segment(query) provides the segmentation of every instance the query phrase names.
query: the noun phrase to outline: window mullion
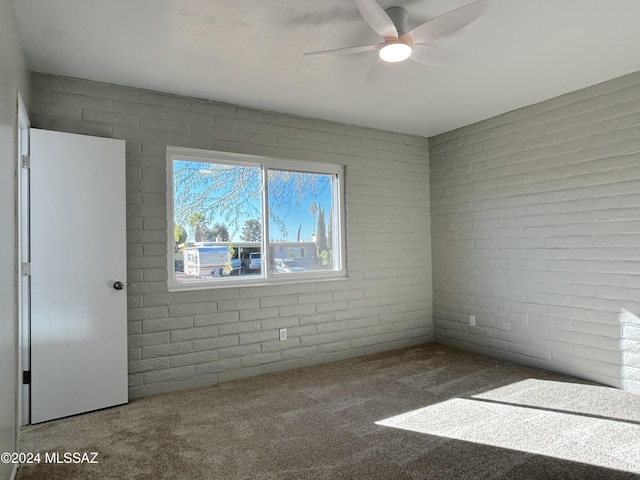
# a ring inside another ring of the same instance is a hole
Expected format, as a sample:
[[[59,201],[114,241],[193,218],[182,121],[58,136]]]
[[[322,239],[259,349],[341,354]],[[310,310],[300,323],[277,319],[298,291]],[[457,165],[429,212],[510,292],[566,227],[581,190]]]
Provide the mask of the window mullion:
[[[337,174],[333,175],[333,199],[334,211],[332,217],[332,246],[334,254],[333,257],[333,268],[336,270],[343,270],[345,263],[344,235],[344,205],[343,178]]]
[[[262,251],[261,256],[262,276],[267,279],[269,276],[268,272],[270,263],[269,240],[269,212],[268,189],[269,185],[268,180],[268,168],[263,164],[261,165],[262,171],[262,217],[261,221],[262,225]]]

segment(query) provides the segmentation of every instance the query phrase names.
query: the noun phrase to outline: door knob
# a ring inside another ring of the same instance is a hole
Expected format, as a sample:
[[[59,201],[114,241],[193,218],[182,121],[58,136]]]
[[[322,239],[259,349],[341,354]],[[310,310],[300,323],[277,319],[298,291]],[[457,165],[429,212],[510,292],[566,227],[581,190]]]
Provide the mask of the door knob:
[[[113,284],[113,288],[116,290],[121,290],[125,287],[124,286],[123,282],[119,281],[117,281]]]

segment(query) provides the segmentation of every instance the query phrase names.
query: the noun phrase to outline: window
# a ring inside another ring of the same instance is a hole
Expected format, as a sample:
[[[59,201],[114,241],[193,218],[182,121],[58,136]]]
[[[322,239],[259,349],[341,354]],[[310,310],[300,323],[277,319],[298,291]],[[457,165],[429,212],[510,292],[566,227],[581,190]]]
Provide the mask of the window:
[[[172,290],[307,280],[344,277],[343,167],[331,164],[304,162],[254,156],[169,147],[167,154],[168,163],[169,261],[169,286]]]

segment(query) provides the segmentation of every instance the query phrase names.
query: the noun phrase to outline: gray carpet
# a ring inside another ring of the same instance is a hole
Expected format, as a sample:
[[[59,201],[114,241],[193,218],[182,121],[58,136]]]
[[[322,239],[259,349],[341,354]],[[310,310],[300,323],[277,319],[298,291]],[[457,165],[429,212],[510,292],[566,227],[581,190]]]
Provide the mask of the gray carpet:
[[[640,396],[543,371],[537,370],[435,344],[422,346],[147,398],[118,407],[23,428],[20,446],[23,452],[98,452],[97,464],[40,464],[20,466],[18,480],[95,479],[292,479],[583,479],[640,479]]]

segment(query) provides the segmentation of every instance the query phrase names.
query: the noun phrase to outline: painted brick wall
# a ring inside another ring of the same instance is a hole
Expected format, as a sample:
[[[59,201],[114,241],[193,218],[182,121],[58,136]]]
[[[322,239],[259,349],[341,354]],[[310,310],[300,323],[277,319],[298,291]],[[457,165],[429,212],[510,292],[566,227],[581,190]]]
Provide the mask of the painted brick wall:
[[[123,139],[127,146],[128,308],[130,392],[131,398],[213,383],[432,341],[428,141],[424,138],[369,129],[77,79],[33,73],[30,110],[33,127]],[[337,163],[346,166],[346,212],[349,279],[340,281],[171,293],[167,291],[166,244],[166,145]],[[289,340],[279,343],[277,329],[287,327]]]
[[[640,172],[640,76],[639,72],[430,138],[432,239],[435,340],[567,373],[640,392]],[[468,314],[476,314],[477,327],[469,326]]]

